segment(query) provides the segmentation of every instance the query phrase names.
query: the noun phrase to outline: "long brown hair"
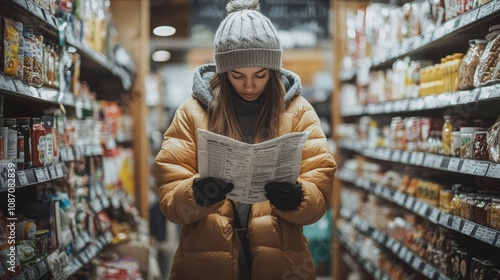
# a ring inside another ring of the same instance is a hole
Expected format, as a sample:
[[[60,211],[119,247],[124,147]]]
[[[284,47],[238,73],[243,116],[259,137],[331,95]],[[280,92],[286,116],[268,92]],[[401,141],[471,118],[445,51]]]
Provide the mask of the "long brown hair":
[[[226,73],[216,74],[210,81],[210,86],[213,92],[213,98],[208,110],[208,129],[213,132],[230,137],[243,142],[244,137],[236,119],[236,113],[235,104],[237,95]],[[280,72],[275,70],[269,69],[270,78],[262,94],[264,99],[258,115],[255,127],[256,142],[260,142],[274,138],[278,135],[280,119],[280,114],[284,111],[285,105],[284,97],[286,92],[282,81]]]

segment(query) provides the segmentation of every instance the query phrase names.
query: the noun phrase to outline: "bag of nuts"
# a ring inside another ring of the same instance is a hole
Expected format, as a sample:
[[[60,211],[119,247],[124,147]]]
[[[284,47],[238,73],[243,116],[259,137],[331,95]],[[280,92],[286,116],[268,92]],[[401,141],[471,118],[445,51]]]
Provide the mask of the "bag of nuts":
[[[35,41],[32,52],[33,52],[33,67],[31,84],[35,86],[40,87],[43,85],[43,77],[44,73],[43,64],[43,36],[41,35],[37,35],[35,36],[34,37]]]
[[[487,131],[487,145],[488,149],[489,159],[494,162],[500,163],[500,116],[496,121],[494,125],[490,127]]]
[[[486,46],[487,42],[486,40],[476,39],[469,41],[469,48],[463,58],[459,68],[458,77],[459,80],[458,85],[460,90],[468,90],[474,88],[474,75],[482,54]]]
[[[500,79],[500,72],[498,66],[500,59],[499,52],[500,54],[500,25],[496,25],[489,28],[489,34],[485,36],[488,42],[481,57],[480,61],[475,73],[474,78],[474,86],[477,87],[484,86]]]
[[[33,34],[33,30],[31,29],[25,29],[23,33],[24,39],[25,39],[24,44],[24,55],[23,76],[23,81],[28,84],[31,84],[32,79],[33,63],[33,45],[35,44]]]

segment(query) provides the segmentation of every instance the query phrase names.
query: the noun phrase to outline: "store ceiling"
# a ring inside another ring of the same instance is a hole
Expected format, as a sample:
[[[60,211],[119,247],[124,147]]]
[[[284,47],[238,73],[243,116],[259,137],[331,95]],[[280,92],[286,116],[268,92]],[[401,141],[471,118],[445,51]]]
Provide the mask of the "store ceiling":
[[[150,39],[151,37],[150,44],[151,53],[157,50],[168,50],[172,55],[168,63],[184,62],[186,53],[189,48],[194,47],[189,45],[189,36],[191,12],[191,0],[150,0]],[[152,32],[154,28],[162,25],[166,25],[175,27],[177,32],[173,35],[168,37],[159,37],[153,34]],[[158,63],[151,60],[151,68],[154,69],[158,67]]]

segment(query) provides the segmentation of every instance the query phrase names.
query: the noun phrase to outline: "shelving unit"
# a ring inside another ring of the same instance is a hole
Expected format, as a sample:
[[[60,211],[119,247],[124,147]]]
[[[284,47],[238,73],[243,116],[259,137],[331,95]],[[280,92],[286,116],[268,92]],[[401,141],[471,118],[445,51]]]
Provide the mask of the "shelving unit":
[[[136,71],[132,72],[122,66],[117,62],[74,38],[68,30],[63,28],[67,23],[63,19],[57,18],[30,0],[0,0],[1,9],[0,14],[22,22],[44,36],[56,42],[61,46],[72,47],[81,57],[81,66],[80,79],[88,82],[92,91],[97,92],[97,99],[116,100],[121,103],[125,99],[134,103],[135,109],[144,106],[143,96],[145,91],[144,78],[149,70],[149,58],[138,62]],[[80,116],[88,117],[96,114],[98,103],[94,100],[82,96],[78,97],[61,89],[31,86],[18,79],[0,73],[0,95],[2,99],[3,117],[34,116],[38,117],[46,111],[60,109],[69,117],[76,118]],[[110,225],[102,232],[94,228],[86,229],[70,239],[62,238],[64,244],[59,243],[58,247],[20,273],[16,267],[15,276],[6,275],[7,279],[66,279],[74,274],[93,259],[113,241],[114,237]],[[7,194],[15,193],[17,211],[28,199],[24,195],[32,199],[39,185],[56,184],[61,181],[74,180],[74,166],[83,162],[87,164],[96,158],[102,158],[106,155],[100,143],[77,143],[72,146],[59,146],[59,161],[44,166],[20,170],[15,169],[15,188],[9,188],[1,181],[0,196],[7,211]],[[129,113],[135,114],[134,120],[138,122],[137,130],[128,134],[134,137],[128,140],[134,143],[135,170],[136,176],[135,196],[137,205],[143,218],[148,219],[149,204],[144,189],[149,189],[147,178],[149,172],[147,160],[140,160],[148,154],[141,155],[142,149],[148,149],[146,133],[141,131],[145,117],[132,108]],[[99,213],[110,210],[115,211],[123,206],[129,206],[130,200],[122,196],[117,191],[113,193],[103,190],[105,186],[89,183],[90,194],[85,200],[85,210],[91,219],[97,219]],[[148,26],[149,0],[133,1],[140,6],[133,9],[134,16],[114,14],[114,19],[135,25],[140,31],[131,33],[145,37],[140,40],[147,45],[149,30]],[[140,59],[149,54],[142,49],[133,49],[132,55]],[[13,211],[12,215],[4,211],[3,218],[21,214]],[[112,1],[111,6],[122,6],[123,2]]]
[[[340,200],[340,187],[355,188],[385,201],[436,225],[444,228],[471,240],[500,251],[500,231],[451,214],[392,187],[374,182],[343,166],[343,161],[358,154],[382,165],[395,166],[408,166],[417,172],[431,172],[435,174],[456,174],[463,177],[495,180],[500,178],[500,164],[494,162],[461,158],[418,151],[410,151],[376,147],[360,140],[343,138],[335,132],[335,127],[344,123],[351,123],[364,116],[388,120],[394,116],[440,116],[465,112],[467,116],[498,117],[500,101],[500,84],[494,84],[470,90],[444,93],[437,95],[375,103],[350,107],[341,107],[341,97],[334,93],[332,107],[334,134],[338,149],[336,156],[339,167],[335,184],[336,188],[333,199],[334,221],[341,219],[391,252],[402,261],[428,279],[449,279],[446,274],[430,264],[401,243],[379,229],[373,227],[357,215],[342,208],[344,202]],[[358,62],[355,68],[342,69],[342,59],[345,55],[346,35],[346,11],[366,7],[368,1],[351,2],[332,0],[335,15],[334,58],[334,92],[339,94],[342,84],[355,83],[359,69],[357,66],[368,65],[371,70],[381,70],[390,68],[397,59],[408,56],[412,59],[437,59],[451,53],[458,52],[466,53],[467,40],[481,38],[488,32],[488,27],[498,23],[500,12],[500,0],[495,0],[460,15],[446,22],[434,30],[400,42],[382,56],[366,58]],[[333,279],[345,279],[349,268],[341,256],[346,252],[356,256],[346,238],[335,230],[333,252]],[[364,270],[376,279],[392,279],[375,268],[364,265]],[[366,264],[363,259],[358,258],[360,264]]]

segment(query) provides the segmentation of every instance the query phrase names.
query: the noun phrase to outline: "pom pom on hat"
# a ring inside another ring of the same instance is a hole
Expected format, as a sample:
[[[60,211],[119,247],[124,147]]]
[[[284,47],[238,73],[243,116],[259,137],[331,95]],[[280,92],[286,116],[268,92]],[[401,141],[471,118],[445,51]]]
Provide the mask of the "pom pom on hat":
[[[233,0],[228,3],[226,7],[226,10],[228,14],[233,12],[245,10],[253,10],[260,11],[260,5],[258,0]]]
[[[214,45],[215,51],[216,73],[223,73],[233,69],[248,67],[260,67],[278,70],[281,69],[281,58],[282,54],[281,45],[277,32],[270,20],[260,12],[259,0],[232,0],[227,4],[226,9],[228,13],[226,17],[220,24],[215,35]]]

